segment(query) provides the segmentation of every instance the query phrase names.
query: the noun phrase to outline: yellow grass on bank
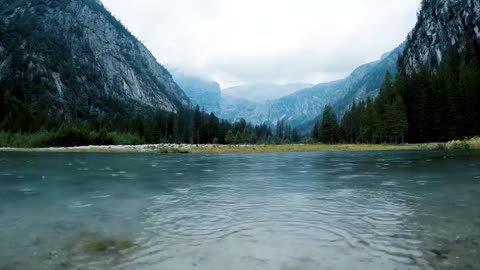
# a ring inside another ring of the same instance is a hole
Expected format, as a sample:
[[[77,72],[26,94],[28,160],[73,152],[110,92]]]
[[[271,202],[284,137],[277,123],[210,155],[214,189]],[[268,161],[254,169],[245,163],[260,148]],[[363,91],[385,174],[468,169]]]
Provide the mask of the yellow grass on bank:
[[[434,143],[424,144],[418,145],[419,148],[423,150],[430,150],[453,151],[479,151],[480,149],[480,137],[470,138],[472,139],[458,140],[452,141],[445,143]]]
[[[363,144],[347,145],[326,145],[322,144],[288,145],[195,145],[183,144],[179,145],[171,144],[161,144],[157,145],[140,145],[134,146],[130,145],[120,146],[94,146],[72,147],[44,148],[0,148],[0,151],[7,152],[39,152],[74,153],[147,153],[170,154],[186,153],[201,154],[241,153],[276,153],[299,152],[321,152],[344,151],[383,151],[406,150],[420,150],[419,145],[367,145]]]
[[[275,153],[298,152],[322,152],[345,151],[383,151],[406,150],[419,150],[418,146],[410,145],[335,145],[313,144],[308,144],[304,145],[235,145],[204,147],[193,147],[188,151],[191,153],[213,153],[211,154],[220,153]]]
[[[169,154],[189,153],[198,154],[244,153],[276,153],[299,152],[322,152],[345,151],[393,151],[412,150],[439,151],[480,150],[480,138],[476,138],[460,141],[453,141],[446,143],[414,144],[410,145],[396,145],[382,144],[378,145],[360,144],[340,144],[336,145],[318,144],[258,145],[203,145],[181,144],[132,145],[100,146],[67,147],[49,148],[0,148],[0,152],[48,152],[71,153],[146,153]]]

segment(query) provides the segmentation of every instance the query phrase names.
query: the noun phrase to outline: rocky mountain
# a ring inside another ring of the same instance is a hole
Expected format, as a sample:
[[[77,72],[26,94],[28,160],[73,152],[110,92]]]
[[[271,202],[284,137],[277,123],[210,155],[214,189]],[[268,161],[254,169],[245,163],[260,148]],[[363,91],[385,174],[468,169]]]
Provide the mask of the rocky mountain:
[[[369,96],[376,96],[382,84],[387,71],[394,73],[396,72],[397,60],[405,45],[402,45],[397,48],[377,61],[363,65],[354,70],[347,78],[332,82],[319,84],[313,87],[302,90],[288,96],[279,99],[271,103],[266,114],[266,118],[271,122],[275,122],[279,120],[284,120],[294,126],[301,126],[306,130],[310,129],[314,119],[321,115],[326,104],[332,104],[338,115],[342,115],[354,100],[362,100]]]
[[[480,41],[480,0],[424,0],[419,13],[417,24],[410,34],[407,41],[405,52],[401,59],[402,65],[405,67],[407,74],[422,67],[433,69],[441,62],[446,52],[451,49],[455,50],[459,53],[463,53],[466,47],[467,43],[474,41]]]
[[[173,72],[173,76],[175,81],[184,91],[190,99],[192,101],[192,105],[198,105],[202,108],[209,112],[214,112],[215,114],[219,114],[221,110],[222,95],[220,85],[216,82],[203,79],[191,76],[188,76],[181,73]]]
[[[441,62],[447,51],[452,49],[461,54],[465,51],[468,43],[480,42],[480,0],[424,0],[418,15],[418,22],[409,35],[406,42],[391,52],[382,56],[380,60],[363,65],[353,71],[351,75],[344,79],[328,83],[319,84],[279,98],[275,100],[265,102],[261,97],[250,97],[259,99],[259,103],[240,103],[236,100],[230,100],[228,108],[228,113],[223,115],[231,119],[242,117],[255,123],[268,122],[274,123],[280,120],[284,120],[294,126],[300,127],[305,130],[309,130],[315,120],[322,112],[326,104],[331,104],[340,117],[354,100],[363,100],[370,96],[376,96],[382,84],[387,70],[393,75],[397,72],[398,62],[408,73],[423,67],[433,69]],[[225,91],[233,96],[249,98],[246,92],[256,87],[238,87]],[[223,110],[221,105],[220,116]]]
[[[299,90],[307,88],[313,86],[310,84],[299,83],[287,84],[261,83],[255,84],[244,85],[228,88],[223,90],[224,95],[227,96],[244,99],[256,103],[264,103],[270,100],[274,100],[294,93]]]
[[[219,116],[224,119],[231,121],[236,121],[242,119],[244,119],[254,124],[260,124],[265,122],[265,113],[266,104],[257,103],[244,99],[234,97],[222,96],[221,109]]]
[[[170,74],[155,58],[141,42],[137,39],[117,20],[110,14],[98,0],[0,0],[0,79],[8,94],[15,97],[35,114],[41,111],[50,115],[56,113],[62,117],[76,119],[93,114],[114,114],[128,106],[134,108],[145,107],[168,111],[175,111],[181,106],[190,104],[188,97],[174,81]]]
[[[314,121],[321,115],[326,104],[331,104],[339,116],[344,113],[354,100],[363,100],[370,96],[376,96],[383,82],[387,70],[393,74],[397,71],[397,61],[404,48],[404,43],[393,51],[383,55],[381,59],[377,61],[363,65],[354,70],[347,78],[329,83],[323,83],[301,90],[289,95],[281,97],[275,100],[267,101],[263,103],[226,95],[224,90],[223,95],[220,100],[220,109],[218,112],[216,107],[206,106],[202,100],[206,97],[211,97],[207,90],[199,94],[189,95],[193,103],[199,103],[204,104],[207,111],[214,111],[220,117],[228,120],[233,121],[243,118],[255,124],[268,123],[274,124],[278,121],[282,120],[306,132],[314,125]],[[188,93],[200,88],[203,83],[202,79],[197,79],[196,84],[193,80],[191,85],[183,84],[180,79],[178,84],[185,85],[184,90]],[[239,89],[251,89],[246,87],[240,87]],[[214,98],[218,103],[218,95]]]
[[[234,121],[241,119],[241,118],[246,119],[254,123],[261,123],[263,120],[263,105],[259,103],[253,102],[245,99],[224,95],[220,88],[219,84],[216,82],[201,78],[198,77],[185,75],[179,72],[173,72],[174,79],[177,83],[184,91],[190,99],[194,106],[198,105],[208,113],[212,112],[217,116],[225,120]]]

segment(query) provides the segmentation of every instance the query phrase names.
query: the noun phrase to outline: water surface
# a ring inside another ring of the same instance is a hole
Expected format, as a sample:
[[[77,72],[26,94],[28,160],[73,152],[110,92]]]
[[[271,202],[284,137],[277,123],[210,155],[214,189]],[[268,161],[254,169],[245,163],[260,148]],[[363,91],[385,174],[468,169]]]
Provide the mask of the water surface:
[[[408,269],[480,269],[480,158],[468,157],[444,159],[441,154],[424,152],[344,152],[330,153],[223,155],[86,154],[0,153],[0,270],[35,269],[198,269],[202,270],[285,269],[367,269],[371,270]],[[87,252],[77,246],[85,235],[98,235],[133,242],[134,246],[125,250],[109,250],[97,253]]]

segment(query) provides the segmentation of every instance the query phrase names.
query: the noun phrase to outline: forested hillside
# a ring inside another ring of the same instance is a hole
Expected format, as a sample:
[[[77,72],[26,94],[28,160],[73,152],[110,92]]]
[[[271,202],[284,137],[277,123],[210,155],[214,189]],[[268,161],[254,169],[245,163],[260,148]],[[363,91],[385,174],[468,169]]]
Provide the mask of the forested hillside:
[[[61,1],[41,0],[1,0],[0,6],[0,90],[2,94],[2,113],[0,120],[0,129],[18,132],[26,132],[54,128],[65,122],[83,121],[105,116],[127,118],[146,109],[169,111],[176,111],[180,107],[189,105],[188,97],[176,84],[166,69],[162,67],[145,47],[96,0],[65,0]]]
[[[268,104],[270,109],[259,114],[255,106],[239,102],[219,104],[219,85],[209,83],[192,92],[204,103],[227,112],[222,114],[236,121],[231,123],[199,107],[193,107],[186,95],[174,81],[170,74],[135,37],[96,0],[61,1],[47,0],[0,0],[0,146],[72,146],[90,144],[127,144],[171,142],[178,143],[273,143],[308,142],[311,136],[302,136],[292,125],[312,126],[319,111],[325,110],[310,134],[314,140],[326,143],[408,143],[444,141],[480,135],[480,0],[424,0],[418,15],[418,22],[405,43],[380,60],[360,67],[345,80],[319,85]],[[259,125],[252,125],[241,117],[256,115]],[[212,89],[213,101],[202,93],[204,87]],[[230,113],[241,109],[246,116],[234,117]],[[192,86],[192,80],[184,85]]]
[[[283,142],[284,138],[274,138],[270,128],[263,126],[252,126],[243,121],[234,124],[221,120],[213,114],[202,112],[199,107],[193,108],[187,96],[174,81],[170,74],[137,39],[96,0],[0,0],[0,146],[32,147],[49,146],[72,146],[94,144],[129,144],[170,142],[183,143],[253,143],[271,141]]]
[[[325,142],[380,143],[387,142],[408,142],[412,143],[445,141],[480,135],[480,2],[476,0],[455,1],[447,0],[424,0],[418,16],[418,22],[407,41],[405,50],[398,62],[398,74],[393,78],[388,72],[379,96],[374,100],[370,98],[363,102],[352,104],[349,110],[339,122],[330,106],[327,106],[323,117],[317,124],[313,131],[315,139]]]
[[[368,98],[366,102],[354,103],[338,124],[332,108],[327,105],[322,121],[318,122],[313,132],[313,136],[318,140],[323,142],[378,143],[407,142],[414,143],[447,141],[480,135],[480,49],[478,44],[470,44],[463,55],[451,50],[447,53],[435,73],[425,67],[408,74],[405,69],[394,78],[388,73],[379,96],[375,100]]]

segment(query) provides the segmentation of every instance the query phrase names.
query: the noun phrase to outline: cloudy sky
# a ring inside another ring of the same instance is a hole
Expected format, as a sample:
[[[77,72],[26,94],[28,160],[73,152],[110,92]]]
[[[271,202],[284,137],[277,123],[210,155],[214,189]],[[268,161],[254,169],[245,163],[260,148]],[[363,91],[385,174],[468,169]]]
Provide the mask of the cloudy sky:
[[[317,83],[345,77],[358,65],[377,59],[384,53],[391,50],[401,43],[415,24],[417,11],[421,0],[175,0],[102,0],[107,8],[135,35],[145,44],[161,63],[171,70],[178,70],[186,74],[194,75],[218,81],[224,87],[250,83],[267,82],[285,83],[294,82]]]

